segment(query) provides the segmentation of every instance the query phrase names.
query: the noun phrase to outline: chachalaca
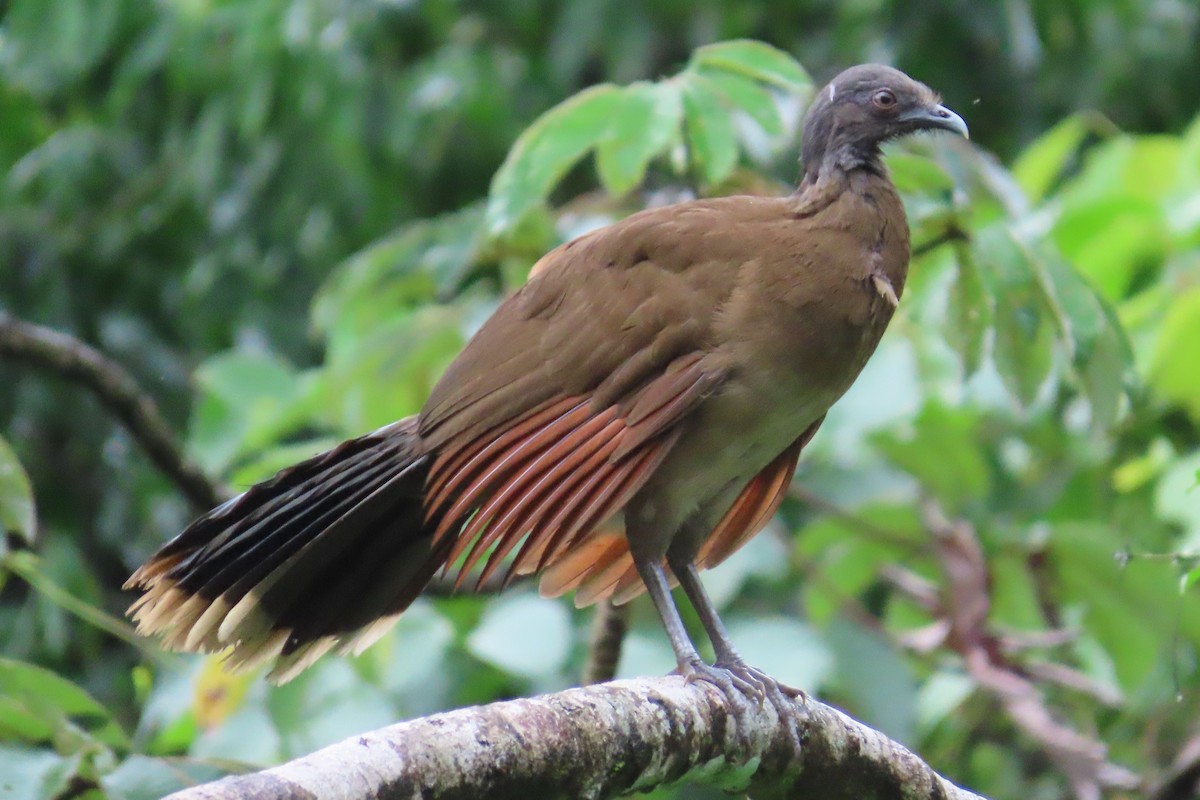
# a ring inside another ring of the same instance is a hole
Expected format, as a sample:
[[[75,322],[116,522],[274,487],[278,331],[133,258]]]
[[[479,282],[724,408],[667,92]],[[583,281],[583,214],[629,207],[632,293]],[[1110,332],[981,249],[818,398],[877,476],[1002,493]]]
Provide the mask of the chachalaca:
[[[228,651],[232,665],[248,666],[275,659],[273,678],[288,680],[333,647],[358,653],[383,634],[439,570],[458,570],[460,582],[481,566],[480,581],[503,568],[511,576],[540,572],[543,594],[575,593],[577,605],[650,593],[684,675],[736,692],[778,695],[787,688],[743,664],[697,574],[722,562],[765,525],[781,503],[802,450],[834,402],[850,387],[878,343],[904,289],[911,245],[905,212],[880,157],[882,142],[928,128],[967,135],[966,124],[927,87],[893,68],[863,64],[841,73],[815,96],[804,123],[802,149],[803,177],[796,191],[787,197],[738,196],[696,200],[644,211],[569,242],[542,257],[526,285],[500,305],[445,373],[420,412],[285,470],[196,520],[139,568],[126,584],[145,592],[130,609],[141,630],[185,651]],[[715,649],[715,665],[703,662],[686,632],[669,590],[676,580],[693,604]]]

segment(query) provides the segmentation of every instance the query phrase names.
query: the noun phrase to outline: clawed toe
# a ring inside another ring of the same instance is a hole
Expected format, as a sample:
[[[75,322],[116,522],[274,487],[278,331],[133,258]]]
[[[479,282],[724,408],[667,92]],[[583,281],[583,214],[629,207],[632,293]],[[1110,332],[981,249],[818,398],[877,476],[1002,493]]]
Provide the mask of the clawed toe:
[[[802,741],[794,700],[798,698],[803,702],[808,698],[803,691],[782,683],[763,671],[746,664],[739,659],[731,659],[723,662],[719,660],[715,666],[739,678],[743,683],[752,683],[757,687],[760,698],[764,699],[774,707],[782,723],[786,725],[792,745],[796,753],[800,753]]]
[[[765,697],[775,693],[791,699],[807,700],[807,696],[804,691],[783,683],[761,670],[737,660],[726,663],[719,661],[714,665],[740,677],[744,681],[756,685],[761,695]]]
[[[760,700],[762,696],[762,688],[729,670],[716,666],[712,666],[702,662],[695,662],[682,665],[679,671],[684,677],[687,683],[704,682],[714,685],[718,688],[732,701],[736,702],[743,699],[749,695],[756,695]]]
[[[775,709],[780,719],[787,727],[792,744],[796,752],[800,752],[802,741],[793,700],[797,698],[806,699],[805,692],[781,683],[761,670],[748,666],[739,660],[709,665],[701,661],[691,662],[681,665],[678,671],[688,683],[703,682],[716,686],[726,696],[739,733],[748,746],[750,741],[748,715],[751,710],[749,701],[759,704],[769,702]]]

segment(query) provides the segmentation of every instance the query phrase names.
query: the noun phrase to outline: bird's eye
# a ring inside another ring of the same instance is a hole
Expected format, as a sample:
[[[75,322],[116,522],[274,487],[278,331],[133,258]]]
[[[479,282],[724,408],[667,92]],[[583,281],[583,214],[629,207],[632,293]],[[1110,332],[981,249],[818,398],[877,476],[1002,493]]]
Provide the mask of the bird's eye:
[[[872,96],[872,101],[877,108],[884,110],[889,110],[896,105],[897,99],[894,93],[889,89],[881,89]]]

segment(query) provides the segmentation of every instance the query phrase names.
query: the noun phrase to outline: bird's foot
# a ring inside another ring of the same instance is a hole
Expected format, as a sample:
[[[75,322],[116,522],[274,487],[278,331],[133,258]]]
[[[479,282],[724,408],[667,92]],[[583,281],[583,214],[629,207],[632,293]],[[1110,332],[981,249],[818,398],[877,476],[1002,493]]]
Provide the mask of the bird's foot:
[[[697,658],[681,663],[676,672],[684,677],[687,684],[702,682],[716,686],[724,695],[735,730],[745,748],[749,750],[753,745],[751,733],[752,727],[750,718],[754,705],[762,702],[764,697],[759,687],[726,669],[710,665]]]
[[[802,739],[794,701],[798,699],[802,702],[807,702],[807,696],[804,691],[783,683],[761,670],[750,666],[736,656],[719,658],[713,668],[722,670],[739,679],[741,683],[754,685],[760,697],[770,703],[775,709],[780,721],[786,725],[791,743],[797,756],[801,752]]]
[[[772,693],[778,693],[790,699],[799,699],[803,702],[807,700],[807,694],[802,690],[785,684],[759,669],[748,665],[739,657],[734,656],[726,659],[718,658],[714,666],[728,671],[745,682],[755,685],[764,697]]]
[[[754,706],[768,701],[774,708],[781,722],[786,726],[795,753],[798,757],[802,748],[802,738],[793,701],[795,697],[806,698],[802,691],[781,683],[765,672],[747,665],[739,659],[732,659],[712,665],[698,659],[681,664],[678,671],[688,683],[703,682],[713,684],[725,695],[733,721],[745,747],[752,746],[750,715]]]

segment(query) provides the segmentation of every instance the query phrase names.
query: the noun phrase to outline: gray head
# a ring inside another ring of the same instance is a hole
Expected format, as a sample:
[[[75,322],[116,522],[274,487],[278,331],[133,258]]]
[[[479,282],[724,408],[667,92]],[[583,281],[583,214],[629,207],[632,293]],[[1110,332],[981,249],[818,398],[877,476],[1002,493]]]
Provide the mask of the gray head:
[[[928,87],[896,69],[884,65],[864,64],[844,70],[817,94],[807,112],[804,127],[802,156],[806,181],[814,180],[829,168],[881,170],[878,147],[887,140],[924,130],[946,130],[968,138],[968,129],[962,117],[940,104],[940,97]]]

